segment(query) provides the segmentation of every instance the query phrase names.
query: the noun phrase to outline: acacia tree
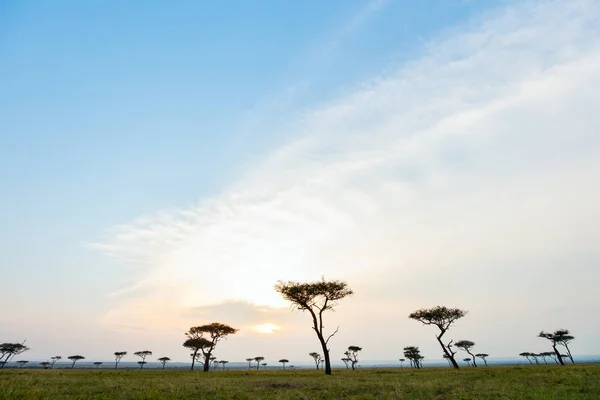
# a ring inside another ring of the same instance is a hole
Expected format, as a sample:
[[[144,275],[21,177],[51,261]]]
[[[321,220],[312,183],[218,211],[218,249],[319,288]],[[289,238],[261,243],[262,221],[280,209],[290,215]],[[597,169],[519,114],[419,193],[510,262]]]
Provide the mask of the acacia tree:
[[[533,364],[532,360],[530,358],[532,355],[532,353],[528,352],[523,352],[518,355],[521,356],[527,359],[530,363],[531,364]]]
[[[404,351],[404,356],[410,361],[411,367],[415,368],[420,369],[422,365],[421,361],[424,357],[420,354],[420,351],[418,347],[414,346],[408,346],[403,349]]]
[[[457,342],[456,341],[455,346],[458,348],[466,352],[471,356],[472,360],[473,367],[477,367],[475,356],[471,351],[471,350],[475,344],[474,342],[467,340],[461,340]]]
[[[51,363],[46,361],[42,362],[40,364],[44,369],[48,369],[51,365]]]
[[[285,364],[289,362],[289,360],[285,359],[281,359],[277,362],[282,363],[283,369],[284,371],[285,369]]]
[[[256,357],[252,360],[256,361],[257,364],[256,369],[258,371],[260,366],[261,360],[262,362],[265,358],[266,357],[259,356],[257,357]]]
[[[99,366],[103,363],[101,362],[94,362],[93,364],[95,365],[98,370]]]
[[[142,351],[138,351],[133,354],[141,358],[141,361],[138,361],[139,366],[140,364],[140,369],[143,369],[143,367],[146,363],[145,359],[147,358],[145,357],[152,355],[152,351],[146,350]]]
[[[267,364],[268,363],[262,363],[261,365],[263,366],[266,371]]]
[[[347,369],[349,369],[349,364],[351,361],[349,358],[345,357],[340,360],[343,361]]]
[[[162,365],[162,370],[165,370],[166,363],[172,360],[168,357],[160,357],[162,358],[158,358],[158,360]]]
[[[479,354],[475,354],[475,356],[481,358],[483,361],[486,367],[488,366],[487,363],[486,359],[489,355],[490,354],[482,353],[477,353]]]
[[[225,360],[221,360],[217,362],[221,364],[222,364],[222,369],[225,370],[225,364],[226,364],[230,361]]]
[[[198,339],[202,338],[207,340],[210,344],[205,347],[201,347],[200,350],[204,358],[203,372],[208,372],[210,368],[210,359],[217,344],[222,338],[226,338],[228,335],[235,334],[238,330],[228,325],[216,322],[213,323],[190,328],[186,335],[189,339]]]
[[[330,355],[328,346],[329,340],[338,332],[339,327],[325,338],[323,319],[323,313],[328,310],[332,310],[336,306],[338,301],[353,294],[353,291],[348,287],[347,283],[339,280],[327,281],[323,278],[319,281],[304,283],[293,281],[284,282],[280,281],[275,285],[276,291],[282,294],[282,296],[300,310],[309,312],[311,316],[313,324],[312,328],[315,332],[321,345],[322,350],[324,354],[325,366],[325,375],[331,375],[331,370]]]
[[[347,357],[351,360],[351,365],[353,370],[357,369],[355,367],[358,362],[358,354],[362,349],[361,347],[357,346],[349,346],[347,351],[345,353]]]
[[[471,363],[471,359],[469,358],[464,358],[463,361],[467,363],[468,366],[471,366],[470,361]]]
[[[80,360],[84,359],[86,358],[80,355],[72,355],[74,356],[69,356],[68,359],[72,361],[72,365],[71,369],[73,369],[76,362]]]
[[[246,360],[248,363],[248,370],[252,369],[251,368],[252,361],[255,359],[252,358],[247,358]]]
[[[428,309],[420,309],[410,314],[409,318],[416,320],[426,325],[436,325],[441,332],[436,337],[436,339],[451,362],[454,368],[459,369],[459,365],[454,358],[456,352],[452,350],[452,340],[445,345],[442,341],[442,337],[448,330],[452,323],[466,315],[468,312],[457,308],[448,308],[444,306],[438,306]]]
[[[53,369],[56,362],[62,359],[62,356],[53,356],[52,358],[51,356],[50,368]]]
[[[116,352],[114,353],[115,359],[115,369],[117,369],[119,363],[124,356],[128,354],[127,353],[126,351],[122,351],[120,352]]]
[[[29,361],[24,360],[20,360],[16,362],[18,364],[19,368],[19,369],[23,367],[23,365],[27,364]]]
[[[449,356],[448,358],[447,354],[444,353],[442,356],[444,360],[445,359],[448,362],[449,366],[453,367],[451,366],[453,366],[451,362]]]
[[[210,347],[212,343],[208,339],[201,337],[196,337],[194,338],[189,338],[184,341],[183,346],[187,348],[192,350],[191,356],[192,358],[191,370],[194,371],[195,362],[197,362],[198,354],[202,349],[206,349]],[[202,364],[204,362],[200,361]]]
[[[316,352],[312,352],[308,355],[312,357],[316,365],[317,370],[319,370],[319,366],[321,359],[321,355],[318,353]],[[345,352],[344,354],[346,354]]]
[[[403,368],[403,362],[406,360],[402,358],[400,359],[399,360],[401,364],[401,368]]]
[[[30,349],[24,343],[4,343],[0,344],[0,369],[9,363],[11,359],[20,354]]]
[[[557,358],[561,365],[565,365],[562,357],[556,346],[561,345],[565,347],[567,351],[567,355],[571,360],[573,364],[574,362],[567,344],[575,337],[570,335],[568,330],[560,329],[553,333],[549,333],[542,331],[539,333],[538,337],[544,338],[550,341],[552,345],[553,350]]]
[[[560,364],[559,363],[554,352],[544,352],[539,354],[543,357],[544,357],[544,361],[546,357],[547,357],[551,358],[556,364]]]

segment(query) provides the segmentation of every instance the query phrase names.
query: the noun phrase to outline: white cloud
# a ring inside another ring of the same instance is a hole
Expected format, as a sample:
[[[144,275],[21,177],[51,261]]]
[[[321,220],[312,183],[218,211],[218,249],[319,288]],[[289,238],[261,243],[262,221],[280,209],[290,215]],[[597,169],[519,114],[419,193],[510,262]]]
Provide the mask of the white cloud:
[[[189,209],[164,213],[115,228],[113,238],[98,246],[108,253],[139,263],[139,283],[124,292],[127,297],[104,317],[106,325],[119,325],[140,319],[139,324],[164,326],[164,320],[195,323],[188,310],[234,300],[275,307],[285,305],[271,286],[279,279],[313,280],[321,276],[346,279],[356,290],[356,297],[341,304],[334,320],[348,327],[334,346],[370,342],[366,358],[389,358],[389,348],[416,343],[436,357],[435,343],[421,340],[421,327],[405,318],[412,309],[442,303],[472,310],[456,332],[479,343],[485,340],[488,352],[514,354],[521,339],[524,346],[536,344],[536,331],[563,327],[600,333],[600,324],[588,320],[593,282],[599,281],[597,239],[600,235],[600,188],[600,115],[600,3],[593,1],[548,1],[518,5],[431,45],[427,55],[394,73],[362,84],[355,91],[292,122],[297,139],[270,155],[218,196]],[[261,314],[247,324],[282,323]],[[508,324],[516,327],[509,338],[494,334]],[[591,351],[592,340],[578,343],[582,352]],[[302,357],[307,349],[301,348],[287,358]],[[279,312],[267,309],[266,314],[280,318]],[[377,345],[367,337],[380,336]],[[220,312],[213,319],[228,319]],[[306,348],[314,346],[307,335]]]

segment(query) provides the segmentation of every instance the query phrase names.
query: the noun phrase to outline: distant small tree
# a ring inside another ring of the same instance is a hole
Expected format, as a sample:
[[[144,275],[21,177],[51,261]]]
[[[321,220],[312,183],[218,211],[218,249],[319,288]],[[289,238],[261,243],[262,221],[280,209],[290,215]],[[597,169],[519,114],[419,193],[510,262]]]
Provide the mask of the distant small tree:
[[[530,363],[530,364],[534,364],[533,363],[530,357],[532,356],[532,353],[528,352],[523,352],[518,355],[521,356],[527,359]]]
[[[475,344],[474,342],[467,340],[461,340],[457,342],[456,341],[455,346],[458,348],[466,352],[470,355],[472,359],[472,363],[473,367],[477,367],[475,356],[471,351],[471,350]]]
[[[51,365],[51,363],[46,361],[45,362],[41,362],[40,364],[44,369],[48,369]]]
[[[267,364],[268,363],[262,363],[261,365],[263,366],[266,371]]]
[[[285,369],[285,364],[289,362],[289,360],[285,359],[281,359],[277,362],[282,363],[283,369],[284,371]]]
[[[196,337],[192,338],[189,338],[184,341],[183,346],[193,351],[191,355],[192,359],[191,370],[194,370],[195,363],[198,359],[198,355],[203,349],[207,349],[212,345],[211,341],[210,341],[205,338],[201,337]]]
[[[99,366],[103,363],[101,362],[94,362],[93,365],[95,365],[98,370]]]
[[[539,365],[539,360],[540,354],[536,353],[530,353],[530,357],[533,358],[534,361],[536,365]]]
[[[225,370],[225,364],[226,364],[230,361],[225,360],[221,360],[217,362],[220,363],[222,365],[222,369]]]
[[[137,363],[140,365],[140,369],[144,369],[143,368],[146,363],[145,361],[146,357],[152,355],[152,351],[146,350],[143,351],[139,351],[134,353],[134,355],[140,357],[141,359],[142,360]]]
[[[471,364],[471,358],[464,358],[463,360],[469,367]]]
[[[570,352],[567,346],[570,341],[574,339],[574,337],[570,335],[568,330],[560,329],[553,333],[549,333],[542,331],[539,333],[538,337],[546,339],[550,341],[554,352],[561,365],[565,365],[560,353],[557,348],[557,345],[561,345],[565,346],[569,355]],[[572,357],[570,357],[572,362],[573,362]]]
[[[574,361],[568,345],[571,341],[575,339],[575,337],[571,335],[570,334],[569,330],[561,329],[562,330],[555,331],[554,334],[556,336],[557,340],[558,343],[565,347],[569,359],[571,360],[572,364],[574,364]]]
[[[486,359],[489,355],[485,353],[477,353],[479,354],[475,354],[475,356],[481,358],[483,361],[486,367],[488,366],[487,363]]]
[[[411,367],[419,369],[421,368],[422,364],[421,360],[424,358],[420,353],[420,351],[418,347],[414,346],[408,346],[404,348],[404,356],[410,361],[411,365]]]
[[[158,360],[162,365],[162,370],[165,370],[166,363],[172,360],[168,357],[160,357],[162,358],[158,358]]]
[[[259,356],[254,358],[254,362],[255,360],[257,364],[256,369],[258,371],[260,366],[261,360],[262,362],[265,358],[261,356]]]
[[[251,366],[253,360],[255,359],[252,358],[247,358],[246,360],[248,363],[248,370],[250,370],[252,366],[252,364]]]
[[[15,356],[21,354],[29,349],[24,343],[4,343],[0,344],[0,369],[4,368]]]
[[[346,367],[346,369],[349,369],[349,365],[351,361],[349,358],[345,357],[340,360],[343,361]]]
[[[222,323],[215,322],[205,325],[193,327],[190,328],[186,335],[189,339],[197,339],[202,338],[207,340],[210,342],[210,346],[199,348],[204,358],[204,364],[203,368],[204,372],[208,372],[210,368],[210,361],[213,351],[220,340],[226,338],[230,335],[234,334],[239,330]]]
[[[459,365],[454,358],[456,352],[452,350],[452,340],[446,344],[442,342],[442,337],[448,330],[453,323],[467,314],[467,311],[456,308],[448,308],[444,306],[438,306],[428,309],[420,309],[410,314],[409,317],[426,325],[436,325],[441,332],[436,337],[436,339],[451,362],[454,368],[459,369]]]
[[[448,362],[449,366],[451,366],[452,368],[453,365],[450,359],[447,354],[444,353],[442,356],[442,358],[446,360]]]
[[[114,353],[115,359],[115,368],[113,369],[117,369],[119,363],[124,356],[128,354],[127,353],[126,351],[119,351],[121,352],[116,352]]]
[[[18,364],[19,368],[19,369],[23,367],[23,365],[27,364],[29,361],[24,360],[20,360],[16,362]]]
[[[405,362],[405,360],[406,359],[403,358],[399,359],[399,360],[401,364],[401,368],[403,368],[403,362]]]
[[[211,356],[210,359],[210,363],[211,361],[214,365],[212,366],[216,369],[218,365],[217,357],[215,356]]]
[[[549,352],[541,352],[543,353],[539,353],[538,356],[541,357],[545,365],[546,364],[547,366],[547,362],[548,354]]]
[[[312,318],[312,328],[315,332],[321,345],[322,350],[324,354],[325,370],[325,375],[331,375],[331,370],[330,355],[328,345],[329,341],[338,331],[339,327],[326,337],[324,330],[323,313],[328,310],[332,310],[336,306],[338,301],[353,294],[353,291],[348,287],[347,283],[339,280],[327,281],[323,277],[320,281],[304,283],[293,281],[285,282],[279,281],[275,286],[276,291],[282,294],[283,298],[289,301],[300,310],[309,312]]]
[[[316,365],[317,370],[319,369],[319,365],[321,360],[321,356],[319,353],[315,352],[312,352],[308,355],[312,357]]]
[[[543,357],[548,357],[552,359],[556,364],[560,364],[559,363],[554,352],[544,352],[539,354]]]
[[[72,361],[72,365],[71,369],[73,369],[75,364],[77,361],[85,359],[86,358],[80,355],[72,355],[74,356],[69,356],[68,359]]]
[[[347,357],[351,360],[351,365],[353,370],[357,369],[355,367],[358,362],[358,354],[362,349],[361,347],[357,346],[349,346],[347,352],[345,353]]]
[[[51,356],[50,368],[53,369],[56,362],[62,359],[62,357],[60,356],[53,356],[52,358]]]

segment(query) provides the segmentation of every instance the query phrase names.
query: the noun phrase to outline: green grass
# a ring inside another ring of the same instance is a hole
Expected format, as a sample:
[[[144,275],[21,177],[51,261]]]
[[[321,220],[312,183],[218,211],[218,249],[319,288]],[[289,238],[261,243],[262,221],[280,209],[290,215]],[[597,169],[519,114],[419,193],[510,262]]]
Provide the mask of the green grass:
[[[185,371],[43,370],[0,370],[0,399],[312,399],[540,399],[600,399],[600,365],[576,365],[567,367],[549,366],[530,366],[463,368],[459,371],[443,368],[427,368],[422,370],[402,369],[368,369],[357,371],[336,370],[332,376],[325,376],[320,372],[308,370],[294,371],[216,371],[208,373]]]

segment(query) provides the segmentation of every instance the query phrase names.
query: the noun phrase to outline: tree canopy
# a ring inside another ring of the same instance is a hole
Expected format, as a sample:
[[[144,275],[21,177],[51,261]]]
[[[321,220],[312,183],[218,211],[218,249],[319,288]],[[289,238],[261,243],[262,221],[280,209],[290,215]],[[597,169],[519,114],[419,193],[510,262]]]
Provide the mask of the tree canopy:
[[[238,330],[228,325],[218,322],[214,322],[209,324],[199,326],[191,327],[188,332],[186,332],[187,339],[201,339],[205,340],[210,344],[196,348],[203,354],[204,358],[203,368],[204,372],[208,372],[210,368],[210,360],[213,352],[216,346],[221,339],[225,338],[229,335],[235,334]],[[196,342],[196,344],[200,344],[202,342]]]

